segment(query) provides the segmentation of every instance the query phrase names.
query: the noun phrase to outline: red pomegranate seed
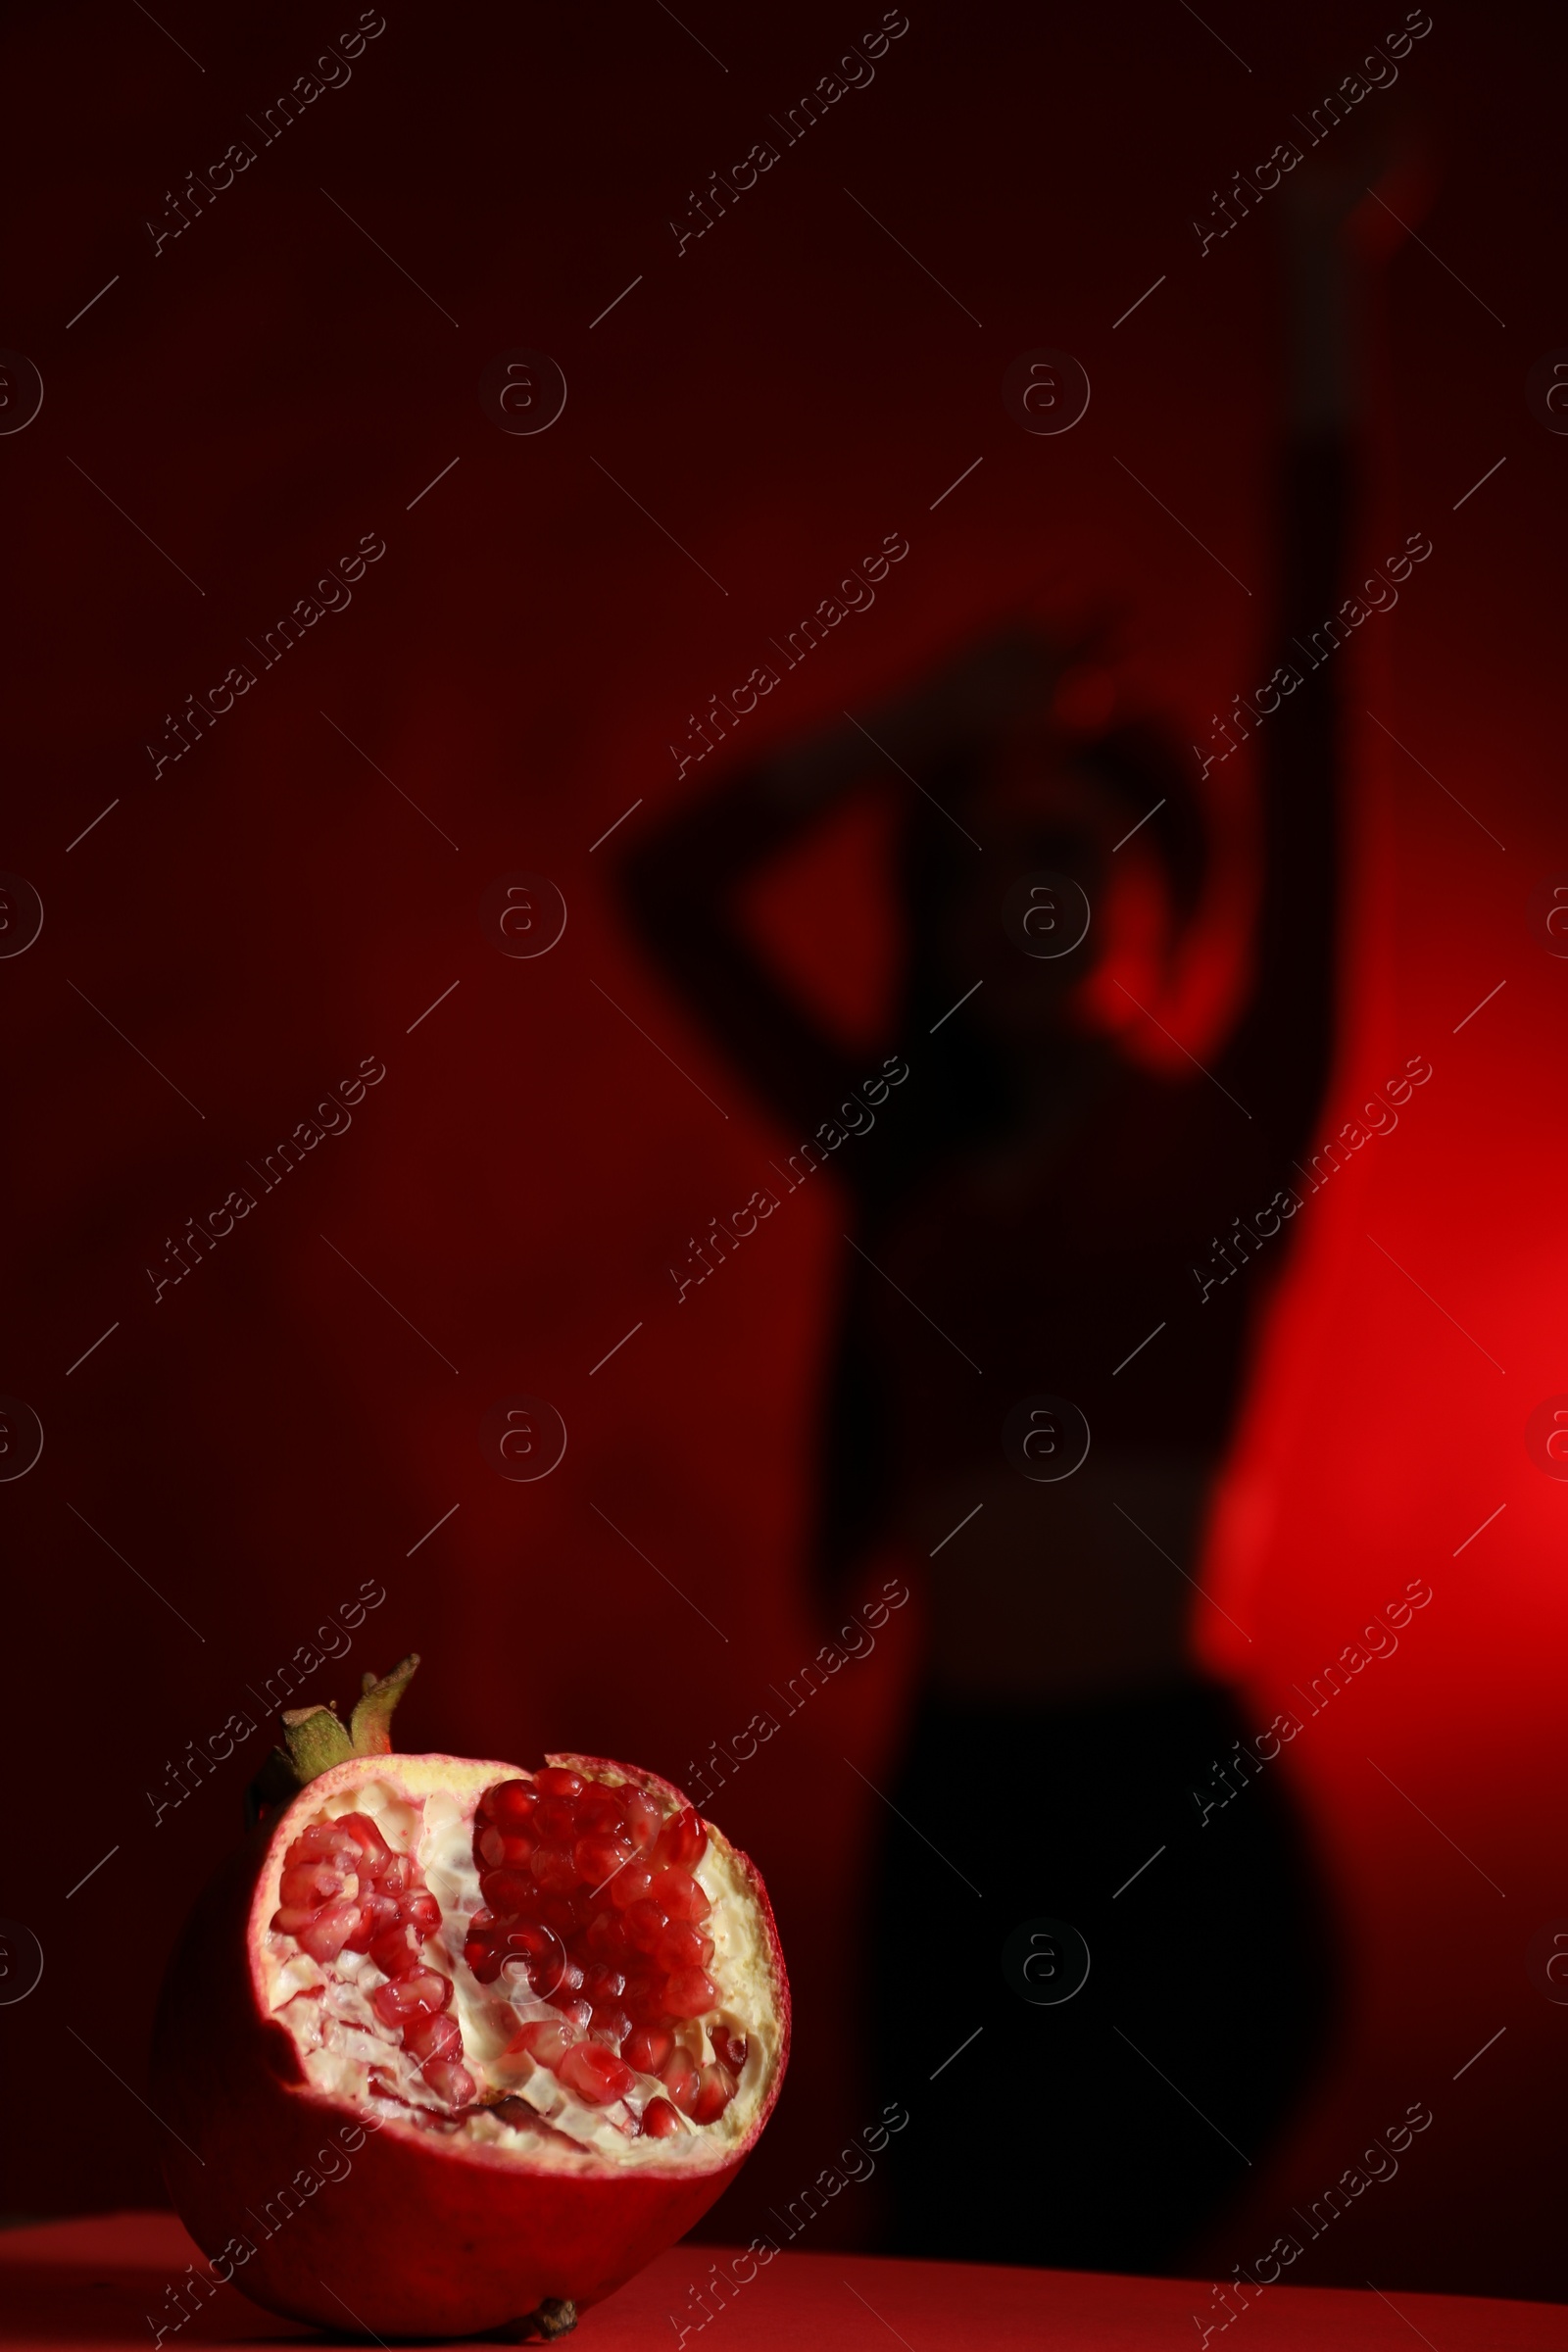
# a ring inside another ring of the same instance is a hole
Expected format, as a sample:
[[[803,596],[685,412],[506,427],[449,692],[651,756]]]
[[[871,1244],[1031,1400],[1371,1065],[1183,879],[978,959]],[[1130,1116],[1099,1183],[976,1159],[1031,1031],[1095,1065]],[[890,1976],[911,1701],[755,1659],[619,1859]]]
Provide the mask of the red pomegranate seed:
[[[536,1890],[535,1883],[526,1871],[504,1868],[493,1868],[481,1873],[480,1885],[485,1903],[497,1917],[514,1918],[532,1903]]]
[[[632,1858],[633,1850],[628,1840],[610,1834],[597,1834],[579,1838],[573,1850],[575,1874],[596,1891],[615,1876]]]
[[[655,1954],[669,1924],[667,1916],[649,1900],[630,1906],[623,1915],[624,1931],[633,1948],[649,1956]]]
[[[569,2022],[535,2021],[525,2025],[507,2046],[507,2054],[525,2053],[553,2071],[557,2071],[565,2053],[583,2038],[581,2030]]]
[[[547,1766],[534,1776],[534,1787],[541,1795],[567,1797],[576,1797],[582,1795],[585,1784],[579,1775],[567,1768]]]
[[[577,1824],[580,1834],[612,1834],[622,1829],[623,1813],[619,1791],[589,1784],[575,1806]]]
[[[649,1896],[653,1882],[653,1873],[645,1867],[632,1863],[616,1874],[606,1890],[612,1903],[617,1910],[624,1911]]]
[[[667,1980],[664,1989],[664,1998],[669,2016],[679,2019],[699,2018],[717,2005],[718,1991],[710,1977],[702,1968],[690,1967],[679,1971]]]
[[[303,1949],[323,1965],[335,1960],[359,1922],[359,1908],[353,1903],[339,1901],[327,1904],[303,1928],[297,1932],[297,1939]]]
[[[361,1849],[350,1832],[337,1822],[322,1822],[309,1825],[287,1851],[286,1862],[291,1865],[299,1861],[342,1858],[348,1858],[351,1864]]]
[[[632,2022],[625,2010],[601,2004],[593,2006],[591,2013],[591,2025],[594,2035],[615,2045],[618,2050],[632,2031]]]
[[[710,2029],[710,2037],[714,2057],[720,2064],[726,2066],[738,2079],[744,2071],[749,2051],[749,2038],[743,2034],[732,2034],[721,2027]]]
[[[345,1941],[343,1949],[365,1954],[384,1925],[369,1902],[357,1906],[357,1924]],[[392,1913],[395,1921],[395,1905]]]
[[[582,1830],[578,1806],[570,1800],[546,1798],[539,1804],[531,1825],[531,1833],[538,1840],[569,1850]]]
[[[533,1788],[527,1783],[516,1780],[497,1785],[487,1792],[484,1804],[488,1818],[492,1819],[508,1834],[514,1834],[527,1828],[532,1818],[537,1802]]]
[[[481,1832],[475,1843],[475,1860],[488,1868],[506,1867],[520,1871],[526,1869],[538,1841],[532,1835],[507,1833],[493,1826]]]
[[[617,1916],[612,1909],[595,1912],[584,1932],[583,1940],[585,1952],[596,1965],[619,1968],[626,1958]]]
[[[421,1937],[433,1934],[441,1925],[441,1913],[439,1904],[435,1897],[427,1892],[421,1891],[404,1903],[404,1916]]]
[[[669,2099],[681,2113],[690,2116],[694,2113],[701,2086],[699,2072],[681,2051],[661,2072],[660,2076]]]
[[[693,1809],[687,1806],[670,1819],[660,1832],[656,1852],[661,1861],[689,1870],[701,1859],[707,1848],[708,1840],[706,1829]]]
[[[562,2006],[580,1997],[580,1972],[574,1963],[568,1962],[561,1951],[555,1951],[530,1964],[530,1980],[536,1997]]]
[[[592,1916],[581,1912],[572,1894],[561,1891],[536,1893],[532,1912],[538,1923],[563,1938],[574,1936],[582,1927],[584,1916]]]
[[[406,1928],[400,1926],[385,1932],[373,1939],[368,1948],[369,1957],[387,1978],[400,1978],[420,1967],[414,1937]]]
[[[625,1976],[618,1971],[600,1964],[586,1970],[582,1988],[588,1997],[598,2003],[618,2000],[625,1990]]]
[[[403,2046],[421,2061],[433,2058],[461,2059],[464,2053],[461,2030],[456,2020],[443,2012],[432,2013],[421,2010],[410,2017],[404,2027]]]
[[[658,2075],[670,2059],[674,2046],[672,2034],[665,2028],[632,2027],[624,2039],[621,2054],[626,2063],[641,2073]]]
[[[686,1969],[702,1969],[711,1957],[714,1949],[712,1939],[696,1929],[682,1922],[671,1922],[662,1936],[653,1956],[658,1966],[670,1974]]]
[[[665,1865],[655,1872],[652,1885],[652,1897],[670,1917],[690,1922],[700,1922],[708,1916],[711,1907],[709,1896],[688,1871],[672,1865]]]
[[[662,2028],[673,2022],[665,1997],[665,1980],[661,1977],[634,1976],[628,1979],[624,2002],[635,2026],[647,2028]]]
[[[421,1971],[403,1980],[390,1980],[375,1987],[370,1996],[372,2010],[388,2026],[404,2026],[419,2014],[437,2015],[444,2011],[453,1996],[452,1982],[434,1971]]]
[[[661,2137],[674,2135],[682,2132],[684,2128],[678,2110],[666,2099],[655,2096],[645,2108],[642,2119],[643,2132],[648,2135]]]
[[[598,2107],[626,2096],[635,2086],[635,2077],[617,2056],[602,2043],[587,2041],[574,2046],[565,2053],[559,2068],[560,2079],[587,2105]]]
[[[627,1833],[638,1852],[644,1854],[651,1852],[659,1837],[662,1818],[657,1799],[647,1792],[639,1789],[630,1789],[624,1795],[623,1812]]]
[[[564,1962],[564,1954],[559,1938],[536,1921],[503,1926],[499,1923],[489,1931],[491,1936],[503,1943],[508,1951],[530,1960],[553,1956],[559,1964]]]
[[[526,1987],[533,1996],[552,2001],[560,1993],[569,1998],[578,1987],[571,1981],[572,1968],[559,1939],[538,1929],[511,1930],[501,1962],[504,1975],[514,1995]]]
[[[540,1845],[533,1853],[529,1867],[538,1886],[549,1891],[564,1891],[577,1884],[578,1876],[570,1851],[555,1845]]]
[[[313,1909],[283,1907],[274,1914],[270,1925],[273,1932],[297,1937],[303,1929],[311,1925],[317,1915]]]
[[[422,2078],[429,2086],[452,2107],[466,2106],[474,2099],[476,2088],[473,2079],[462,2064],[445,2058],[434,2058],[421,2067]]]
[[[391,1848],[371,1818],[364,1813],[356,1812],[341,1817],[341,1827],[351,1834],[367,1856],[378,1865],[392,1854]]]
[[[586,2033],[592,2021],[593,2014],[592,2005],[587,2001],[578,1997],[558,1994],[551,1996],[552,2005],[559,2010],[563,2018]]]
[[[704,2125],[714,2122],[722,2115],[735,2094],[737,2086],[735,2078],[726,2067],[714,2064],[703,2068],[696,2102],[691,2112],[695,2121]]]
[[[294,1865],[283,1872],[278,1889],[283,1907],[315,1909],[342,1893],[345,1882],[343,1874],[326,1861],[315,1861]]]

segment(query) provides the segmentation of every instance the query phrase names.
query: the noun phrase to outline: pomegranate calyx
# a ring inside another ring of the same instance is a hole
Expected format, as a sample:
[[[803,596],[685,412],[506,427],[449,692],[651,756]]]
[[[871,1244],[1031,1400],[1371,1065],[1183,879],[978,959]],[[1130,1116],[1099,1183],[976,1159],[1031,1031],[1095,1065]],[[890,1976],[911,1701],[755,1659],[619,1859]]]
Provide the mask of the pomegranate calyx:
[[[392,1753],[391,1723],[393,1712],[419,1664],[419,1653],[411,1653],[387,1675],[379,1678],[367,1671],[347,1728],[337,1715],[335,1701],[282,1711],[284,1745],[273,1749],[247,1793],[247,1820],[252,1826],[265,1813],[288,1803],[313,1780],[354,1757]]]
[[[288,1762],[298,1788],[336,1765],[346,1761],[356,1752],[348,1730],[339,1719],[333,1705],[318,1705],[284,1711],[281,1718]]]
[[[352,1710],[350,1753],[360,1755],[392,1753],[391,1722],[395,1708],[419,1665],[419,1653],[411,1653],[386,1676],[378,1678],[367,1669],[362,1680],[362,1695]]]

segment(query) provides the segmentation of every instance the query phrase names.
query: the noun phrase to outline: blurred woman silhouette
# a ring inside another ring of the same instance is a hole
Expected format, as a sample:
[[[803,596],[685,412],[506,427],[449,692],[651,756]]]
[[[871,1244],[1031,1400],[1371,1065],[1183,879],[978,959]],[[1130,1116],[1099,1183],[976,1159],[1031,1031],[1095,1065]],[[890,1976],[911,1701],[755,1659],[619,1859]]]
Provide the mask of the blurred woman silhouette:
[[[627,862],[634,916],[661,964],[793,1138],[832,1117],[861,1069],[750,947],[735,911],[736,889],[857,790],[905,772],[896,888],[905,932],[900,1004],[888,1038],[910,1071],[870,1131],[832,1161],[854,1203],[821,1432],[818,1568],[834,1595],[887,1545],[930,1564],[927,1676],[888,1811],[865,2026],[882,2084],[912,2119],[887,2150],[897,2252],[1093,2269],[1171,2269],[1286,2116],[1330,2017],[1333,1937],[1280,1772],[1214,1774],[1261,1730],[1189,1661],[1204,1510],[1230,1442],[1259,1306],[1290,1247],[1289,1198],[1322,1100],[1336,1026],[1338,656],[1311,663],[1309,639],[1340,604],[1350,516],[1348,321],[1356,201],[1372,173],[1348,166],[1335,182],[1302,171],[1278,207],[1288,223],[1289,410],[1281,481],[1274,693],[1229,731],[1258,795],[1256,906],[1247,985],[1224,1033],[1206,1050],[1174,1032],[1219,854],[1192,758],[1146,724],[1075,729],[1063,689],[1084,660],[1026,627],[997,638],[864,722],[775,754],[681,810]],[[1045,1399],[1066,1399],[1088,1420],[1089,1453],[1068,1476],[1075,1424]]]

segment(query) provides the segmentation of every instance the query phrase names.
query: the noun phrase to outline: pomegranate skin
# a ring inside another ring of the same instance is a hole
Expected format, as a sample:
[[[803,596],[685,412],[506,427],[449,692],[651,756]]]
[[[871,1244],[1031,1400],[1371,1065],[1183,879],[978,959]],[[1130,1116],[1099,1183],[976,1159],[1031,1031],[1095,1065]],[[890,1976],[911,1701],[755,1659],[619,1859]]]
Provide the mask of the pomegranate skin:
[[[165,2131],[165,2178],[172,2203],[203,2252],[248,2297],[271,2311],[330,2329],[390,2337],[468,2335],[510,2325],[556,2297],[583,2308],[604,2299],[697,2223],[734,2178],[773,2109],[789,2056],[789,1993],[770,1905],[754,1866],[722,1839],[759,1909],[772,1964],[780,2054],[762,2102],[743,2139],[721,2152],[692,2136],[692,2156],[653,2167],[564,2173],[462,2137],[375,2117],[308,2084],[290,2033],[267,2013],[262,1961],[284,1850],[327,1798],[372,1778],[395,1783],[434,1767],[442,1786],[478,1793],[495,1781],[532,1777],[508,1763],[399,1753],[356,1758],[319,1776],[221,1867],[183,1930],[163,1985],[153,2034],[152,2099]],[[656,1776],[607,1760],[551,1755],[549,1764],[620,1778],[683,1804],[680,1792]]]

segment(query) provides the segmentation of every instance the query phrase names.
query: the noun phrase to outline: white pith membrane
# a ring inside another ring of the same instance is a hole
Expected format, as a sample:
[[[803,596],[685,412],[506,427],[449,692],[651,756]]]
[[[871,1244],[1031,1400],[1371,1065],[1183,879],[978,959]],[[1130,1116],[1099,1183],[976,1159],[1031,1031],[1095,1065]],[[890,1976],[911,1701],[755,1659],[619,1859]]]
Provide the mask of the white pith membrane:
[[[711,1906],[700,1925],[714,1946],[705,1969],[718,1996],[710,2010],[668,2026],[676,2046],[662,2073],[678,2072],[683,2051],[694,2069],[709,2068],[743,2037],[747,2052],[727,2103],[713,2121],[662,2117],[665,2136],[642,2127],[654,2101],[671,2102],[666,2081],[634,2068],[626,2095],[591,2104],[529,2051],[508,2049],[524,2026],[564,2025],[567,2038],[604,2041],[604,2034],[568,2015],[569,1990],[553,2001],[535,1995],[526,1968],[511,1965],[496,1983],[480,1983],[464,1954],[472,1920],[485,1909],[474,1850],[476,1809],[497,1785],[537,1779],[512,1769],[398,1755],[293,1815],[289,1840],[278,1839],[257,1901],[268,1920],[277,1914],[287,1854],[310,1826],[368,1816],[395,1855],[409,1855],[440,1909],[440,1927],[416,1942],[419,1968],[450,1979],[453,1990],[445,2012],[462,2030],[461,2063],[473,2091],[442,2095],[457,2069],[429,2068],[404,2046],[404,2029],[378,2015],[371,1996],[391,1980],[369,1953],[343,1948],[330,1960],[314,1959],[293,1934],[270,1926],[261,1939],[267,2011],[287,2028],[313,2089],[391,2121],[477,2143],[537,2170],[716,2169],[749,2134],[777,2067],[781,2036],[778,1990],[762,1914],[726,1840],[709,1825],[706,1851],[688,1869]],[[679,1808],[642,1784],[573,1764],[585,1788],[651,1793],[663,1823],[675,1822]],[[352,1901],[361,1887],[348,1876],[342,1898]]]

